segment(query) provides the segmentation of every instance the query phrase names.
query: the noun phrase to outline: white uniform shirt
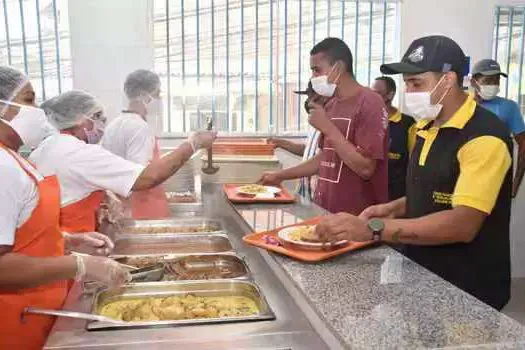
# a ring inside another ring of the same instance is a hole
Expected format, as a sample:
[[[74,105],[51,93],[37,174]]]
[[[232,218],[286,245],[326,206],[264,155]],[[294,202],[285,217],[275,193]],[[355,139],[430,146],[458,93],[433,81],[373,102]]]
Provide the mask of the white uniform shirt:
[[[152,161],[154,149],[156,142],[155,133],[144,119],[140,115],[133,113],[124,113],[114,120],[105,128],[104,135],[101,143],[104,148],[117,155],[127,160],[146,166]]]
[[[309,127],[308,133],[308,137],[305,146],[305,150],[303,154],[303,162],[304,162],[314,157],[317,153],[319,146],[319,140],[321,133],[313,127]],[[315,176],[310,178],[301,178],[299,185],[298,193],[306,198],[313,199],[313,195],[316,182]]]
[[[16,160],[4,149],[0,148],[0,172],[1,176],[0,187],[0,245],[13,246],[15,239],[15,232],[19,228],[28,220],[39,201],[39,195],[37,186],[33,179],[24,171]],[[43,178],[21,157],[17,158],[29,168],[34,170],[32,173],[40,180]]]
[[[85,198],[95,191],[102,190],[108,190],[124,197],[128,197],[134,184],[144,169],[141,165],[128,161],[115,155],[98,145],[87,144],[73,136],[64,134],[56,134],[45,139],[34,152],[30,155],[30,159],[44,176],[57,175],[61,191],[61,208]]]

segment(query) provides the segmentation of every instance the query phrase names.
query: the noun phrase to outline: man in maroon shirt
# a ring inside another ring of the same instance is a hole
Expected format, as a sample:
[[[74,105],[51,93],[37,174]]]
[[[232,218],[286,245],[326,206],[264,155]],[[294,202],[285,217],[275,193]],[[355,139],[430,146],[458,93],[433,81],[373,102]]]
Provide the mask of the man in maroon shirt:
[[[311,49],[310,65],[312,72],[311,80],[314,91],[320,95],[331,98],[324,107],[314,103],[310,103],[309,123],[322,133],[319,146],[322,151],[315,157],[294,167],[277,172],[264,174],[259,183],[266,184],[279,184],[285,180],[318,175],[318,182],[314,197],[316,203],[331,212],[347,212],[356,215],[372,204],[383,203],[388,200],[388,114],[381,97],[369,89],[362,86],[355,80],[353,73],[353,60],[351,51],[342,40],[335,38],[326,38]]]

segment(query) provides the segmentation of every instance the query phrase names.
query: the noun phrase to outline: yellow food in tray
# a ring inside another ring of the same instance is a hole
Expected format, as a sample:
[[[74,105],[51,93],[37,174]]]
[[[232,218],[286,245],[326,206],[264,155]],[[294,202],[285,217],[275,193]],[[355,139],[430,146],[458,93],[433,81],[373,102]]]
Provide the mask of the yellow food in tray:
[[[319,242],[319,238],[315,233],[315,226],[299,226],[288,234],[289,239],[296,241],[315,242]]]
[[[237,190],[238,192],[250,194],[254,194],[254,195],[267,192],[267,188],[265,186],[256,184],[249,184],[251,185],[246,185],[238,187]]]
[[[99,310],[100,315],[128,322],[159,321],[212,318],[241,317],[255,315],[259,313],[259,309],[252,299],[242,296],[220,296],[216,297],[200,296],[195,296],[190,294],[185,296],[155,297],[136,299],[131,299],[117,300],[104,305]]]

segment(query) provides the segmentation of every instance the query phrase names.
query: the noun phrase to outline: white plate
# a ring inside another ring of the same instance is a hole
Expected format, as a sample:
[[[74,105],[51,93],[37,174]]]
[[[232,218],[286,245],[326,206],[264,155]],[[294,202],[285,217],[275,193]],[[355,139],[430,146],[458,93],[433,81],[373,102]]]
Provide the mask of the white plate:
[[[298,228],[307,226],[309,225],[298,225],[300,226],[295,226],[282,229],[278,233],[278,237],[282,240],[286,242],[310,248],[314,248],[321,249],[331,245],[326,243],[320,243],[300,241],[293,240],[289,237],[290,233],[294,231]],[[332,247],[342,245],[348,243],[347,239],[331,244]]]
[[[264,186],[266,191],[258,194],[269,194],[274,195],[274,196],[282,191],[280,188],[272,186]],[[242,186],[243,187],[247,185],[243,185],[236,188],[236,192],[242,194],[254,196],[259,195],[257,194],[246,192],[241,190]]]

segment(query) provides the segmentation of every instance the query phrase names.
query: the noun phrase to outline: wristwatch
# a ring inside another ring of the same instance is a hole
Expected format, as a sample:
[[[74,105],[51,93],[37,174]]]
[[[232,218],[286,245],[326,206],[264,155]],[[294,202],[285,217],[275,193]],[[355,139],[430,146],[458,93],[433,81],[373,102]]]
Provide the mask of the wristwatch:
[[[373,235],[373,241],[377,242],[381,241],[382,233],[385,227],[384,223],[381,219],[375,218],[373,218],[369,220],[367,225]]]

